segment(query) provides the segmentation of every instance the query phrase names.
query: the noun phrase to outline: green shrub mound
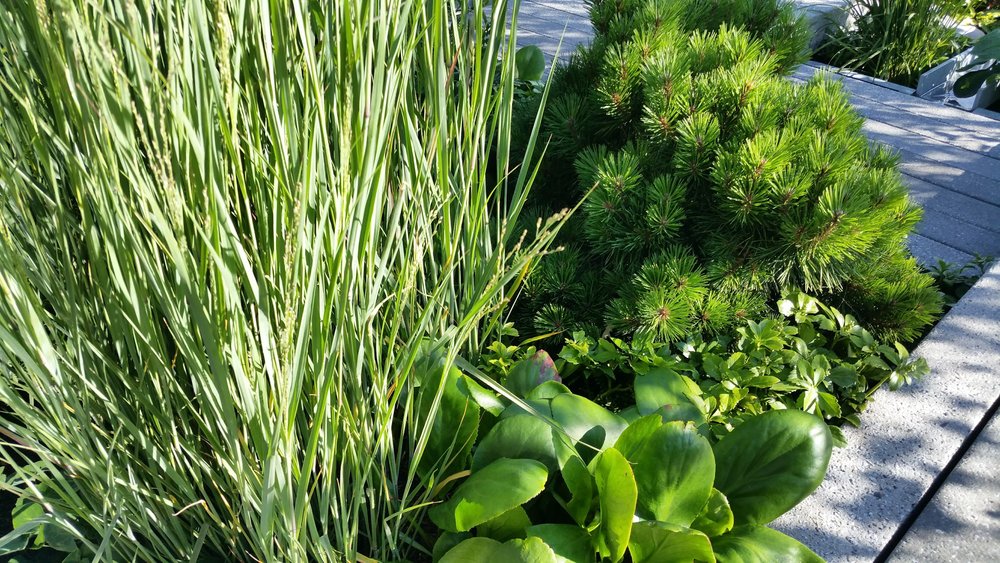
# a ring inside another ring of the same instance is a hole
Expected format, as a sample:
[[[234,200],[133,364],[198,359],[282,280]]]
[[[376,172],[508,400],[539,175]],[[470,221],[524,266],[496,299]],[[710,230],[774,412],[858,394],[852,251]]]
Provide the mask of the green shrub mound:
[[[599,34],[592,47],[578,51],[567,66],[555,70],[545,125],[550,144],[535,215],[543,215],[583,199],[581,211],[561,235],[565,251],[547,256],[531,274],[516,315],[520,328],[535,334],[568,333],[575,330],[633,336],[639,340],[669,342],[693,332],[712,334],[729,330],[742,319],[762,316],[781,288],[799,287],[856,316],[880,338],[909,340],[940,311],[941,301],[930,277],[921,274],[902,243],[922,214],[910,201],[892,154],[870,145],[860,131],[864,120],[852,110],[837,81],[821,76],[799,85],[782,78],[792,46],[774,46],[774,28],[745,30],[724,23],[716,31],[690,30],[689,17],[670,16],[663,2],[625,2],[630,10],[608,17],[598,2],[592,11]]]

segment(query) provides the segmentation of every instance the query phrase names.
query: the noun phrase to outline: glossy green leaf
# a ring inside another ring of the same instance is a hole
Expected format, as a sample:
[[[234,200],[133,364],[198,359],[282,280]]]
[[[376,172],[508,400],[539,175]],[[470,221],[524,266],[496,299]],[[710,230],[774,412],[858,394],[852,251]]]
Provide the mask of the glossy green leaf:
[[[790,509],[816,489],[825,475],[832,448],[832,437],[826,424],[816,416],[792,409],[771,411],[749,418],[722,439],[715,447],[716,470],[715,487],[725,494],[733,511],[736,525],[751,524],[766,524]]]
[[[494,392],[485,388],[468,376],[463,375],[458,382],[458,389],[469,398],[475,401],[478,406],[493,415],[498,416],[502,413],[506,406]]]
[[[534,81],[540,80],[544,72],[546,63],[543,53],[539,47],[532,45],[528,45],[517,50],[515,57],[516,77],[521,80]]]
[[[607,448],[591,461],[591,470],[594,476],[599,497],[600,515],[599,535],[602,547],[611,561],[616,562],[622,558],[628,545],[636,506],[638,491],[633,470],[623,455],[614,448]]]
[[[705,422],[705,417],[703,411],[698,407],[690,403],[672,404],[664,405],[656,412],[660,417],[662,422],[672,422],[676,421],[685,422],[693,422],[697,424]]]
[[[996,70],[990,68],[986,69],[968,72],[959,77],[954,83],[953,90],[955,96],[962,98],[974,96],[986,81],[1000,75],[1000,70]]]
[[[618,415],[625,419],[630,425],[637,420],[642,416],[635,405],[633,405],[618,412]]]
[[[567,458],[562,466],[561,475],[572,497],[563,506],[578,525],[583,525],[586,521],[593,503],[595,485],[593,476],[587,467],[578,456]]]
[[[637,456],[634,471],[639,494],[638,499],[638,512],[640,516],[671,524],[686,526],[691,524],[706,504],[711,494],[715,473],[715,461],[710,443],[692,428],[687,428],[681,422],[671,422],[663,425],[649,436]]]
[[[536,417],[525,414],[522,414],[499,420],[477,446],[472,458],[472,471],[474,472],[501,458],[534,459],[544,464],[549,472],[558,471],[559,463],[553,438],[553,430],[550,424]]]
[[[426,475],[427,471],[436,470],[446,474],[455,464],[442,467],[441,459],[451,458],[457,460],[463,459],[471,450],[477,436],[479,421],[479,408],[475,401],[469,399],[459,387],[458,383],[463,374],[458,369],[453,367],[446,372],[438,409],[432,423],[433,427],[419,465],[420,473]],[[430,413],[443,375],[437,366],[430,368],[421,387],[419,407],[421,413]]]
[[[548,545],[538,537],[529,537],[523,540],[513,540],[507,543],[514,545],[518,552],[518,558],[514,561],[519,561],[525,563],[564,563],[560,559]]]
[[[467,532],[456,533],[450,532],[443,532],[438,538],[433,546],[432,555],[432,561],[439,562],[447,552],[465,540],[473,537],[471,533]]]
[[[623,456],[631,462],[636,462],[639,454],[646,442],[659,428],[663,426],[663,422],[659,415],[653,414],[638,419],[633,422],[624,430],[615,443],[614,446]]]
[[[464,540],[450,550],[440,559],[440,563],[469,563],[475,561],[519,561],[520,553],[517,547],[510,543],[502,543],[489,538],[475,537]]]
[[[1000,29],[993,29],[989,33],[977,40],[973,47],[972,52],[974,56],[992,59],[1000,59]]]
[[[532,389],[527,396],[528,400],[550,399],[560,394],[571,393],[570,389],[558,381],[547,381]]]
[[[518,539],[526,537],[526,529],[531,525],[531,521],[523,507],[518,506],[476,527],[476,535],[480,537],[486,537],[503,542],[513,539]]]
[[[762,526],[740,527],[711,541],[718,561],[728,563],[772,563],[782,561],[801,563],[822,563],[823,559],[796,540],[775,530]]]
[[[15,528],[21,527],[31,521],[45,516],[45,512],[42,505],[19,497],[16,502],[11,514],[11,525]]]
[[[714,563],[715,559],[711,541],[704,533],[683,527],[656,522],[640,522],[633,525],[632,533],[629,545],[629,551],[634,563],[689,563],[696,560],[701,562]]]
[[[542,524],[532,526],[526,530],[528,537],[537,537],[544,541],[553,551],[556,555],[574,563],[589,563],[595,561],[596,551],[591,537],[584,528],[568,524]]]
[[[627,422],[623,419],[604,408],[581,396],[569,394],[559,394],[551,400],[552,417],[558,422],[569,437],[575,442],[582,442],[600,450],[612,446],[627,426]]]
[[[552,359],[546,351],[538,351],[529,358],[519,361],[510,372],[505,382],[505,386],[513,393],[525,399],[531,391],[543,383],[550,381],[561,381]]]
[[[535,497],[543,490],[548,473],[544,465],[536,460],[502,458],[472,473],[454,492],[449,500],[430,509],[428,513],[432,521],[444,530],[454,532],[467,531],[520,505]]]
[[[640,414],[647,415],[658,411],[666,405],[676,405],[693,404],[691,398],[699,396],[702,391],[688,378],[678,374],[669,368],[660,367],[651,370],[643,375],[636,375],[634,382],[634,389],[637,407]]]
[[[701,531],[710,537],[714,537],[722,534],[732,529],[734,522],[734,516],[728,500],[722,492],[713,487],[711,496],[699,515],[691,525],[691,528]]]
[[[7,531],[0,539],[0,556],[18,552],[28,548],[29,544],[40,545],[45,525],[45,513],[42,505],[19,497],[11,513],[13,530]]]

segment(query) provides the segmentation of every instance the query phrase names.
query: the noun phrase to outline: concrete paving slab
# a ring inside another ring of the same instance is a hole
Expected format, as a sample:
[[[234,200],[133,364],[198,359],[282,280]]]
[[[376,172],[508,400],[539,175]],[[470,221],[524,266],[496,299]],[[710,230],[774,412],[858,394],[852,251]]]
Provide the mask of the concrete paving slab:
[[[945,215],[961,221],[967,222],[980,228],[1000,234],[1000,206],[988,204],[965,195],[911,176],[903,175],[904,182],[908,185],[911,198],[926,209],[934,209]]]
[[[862,419],[862,429],[845,428],[848,447],[835,450],[826,479],[817,492],[776,522],[775,527],[803,541],[831,563],[872,561],[881,553],[903,521],[957,452],[968,433],[980,422],[1000,393],[1000,331],[996,330],[1000,312],[1000,264],[994,265],[924,340],[914,353],[930,362],[932,372],[927,378],[898,392],[879,391]]]
[[[993,231],[987,230],[967,222],[961,219],[946,215],[933,208],[925,208],[923,218],[916,228],[917,233],[969,254],[978,253],[984,255],[1000,256],[1000,235]]]
[[[952,165],[925,158],[921,155],[908,150],[895,148],[901,155],[900,170],[905,174],[922,179],[927,182],[958,192],[985,203],[993,205],[1000,205],[1000,183]]]
[[[522,0],[522,4],[532,4],[542,6],[569,14],[578,18],[582,18],[589,22],[589,7],[586,1],[582,0]]]
[[[916,153],[925,159],[933,160],[963,169],[972,172],[996,182],[1000,182],[1000,160],[948,144],[929,137],[915,135],[908,131],[889,123],[868,119],[864,126],[864,130],[868,137],[898,149]]]
[[[1000,463],[1000,417],[995,415],[962,458],[892,552],[887,561],[894,563],[920,561],[1000,562],[1000,475],[997,468]]]
[[[911,233],[907,240],[907,246],[914,257],[921,264],[928,267],[935,265],[939,259],[950,263],[959,264],[966,264],[972,259],[971,255],[939,242],[925,237],[916,233]]]
[[[891,83],[851,79],[849,75],[858,76],[851,73],[836,74],[837,68],[811,61],[797,68],[793,76],[803,79],[807,79],[820,70],[830,73],[835,77],[845,81],[845,85],[852,95],[865,97],[896,108],[904,112],[941,120],[956,128],[966,130],[989,137],[997,137],[1000,124],[995,117],[977,112],[969,112],[943,104],[930,102],[912,95],[913,90],[903,87],[903,92],[887,87]]]
[[[903,112],[898,109],[863,96],[852,94],[851,98],[852,106],[862,115],[868,119],[890,124],[916,137],[933,139],[937,142],[946,144],[983,155],[1000,146],[1000,122],[992,134],[976,133],[957,127],[945,120],[926,117],[919,113]],[[1000,168],[1000,161],[993,157],[996,165]]]
[[[530,26],[534,31],[555,37],[559,37],[564,29],[577,31],[588,40],[593,37],[593,29],[587,15],[572,14],[546,5],[533,2],[524,2],[521,7],[519,18],[519,22],[522,27]]]

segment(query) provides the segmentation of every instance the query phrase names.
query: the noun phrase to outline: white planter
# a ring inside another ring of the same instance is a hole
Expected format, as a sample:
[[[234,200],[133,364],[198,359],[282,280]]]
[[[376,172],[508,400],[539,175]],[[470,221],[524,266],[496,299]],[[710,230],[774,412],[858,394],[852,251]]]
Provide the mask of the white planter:
[[[939,100],[946,104],[956,106],[969,111],[989,106],[1000,97],[1000,91],[995,81],[988,79],[974,95],[967,97],[958,97],[954,94],[953,87],[957,79],[966,73],[985,68],[988,62],[963,71],[956,70],[967,65],[971,58],[971,48],[970,48],[924,73],[920,77],[915,93],[922,98],[932,100]]]

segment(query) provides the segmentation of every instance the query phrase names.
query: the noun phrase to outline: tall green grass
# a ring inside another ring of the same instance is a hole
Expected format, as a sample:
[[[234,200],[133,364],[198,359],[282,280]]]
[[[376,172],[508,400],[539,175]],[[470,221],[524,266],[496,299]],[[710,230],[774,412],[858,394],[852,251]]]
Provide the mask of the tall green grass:
[[[251,560],[322,561],[416,557],[426,546],[419,523],[438,473],[423,481],[416,473],[431,428],[416,410],[414,365],[428,348],[437,348],[449,361],[479,349],[499,329],[503,304],[549,236],[521,250],[511,229],[532,179],[531,170],[512,168],[508,159],[514,57],[497,58],[513,46],[505,36],[506,3],[476,1],[459,11],[450,0],[305,1],[247,0],[8,0],[0,5],[0,183],[0,454],[7,463],[4,489],[43,506],[45,512],[8,535],[6,545],[40,529],[86,556],[109,561]]]
[[[820,51],[820,56],[834,64],[898,83],[915,86],[920,74],[954,54],[962,47],[955,28],[963,8],[964,0],[852,0],[847,8],[849,17],[848,25],[835,29]]]

